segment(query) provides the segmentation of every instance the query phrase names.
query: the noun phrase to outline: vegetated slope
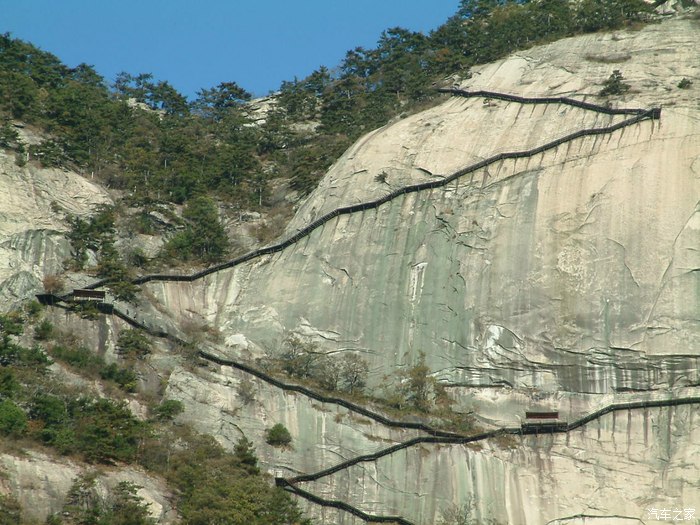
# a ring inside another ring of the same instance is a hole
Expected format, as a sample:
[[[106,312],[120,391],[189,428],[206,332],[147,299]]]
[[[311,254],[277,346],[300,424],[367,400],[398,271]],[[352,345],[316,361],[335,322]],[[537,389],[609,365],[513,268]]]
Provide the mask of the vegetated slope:
[[[146,74],[121,73],[111,83],[86,64],[69,67],[55,56],[7,34],[0,37],[0,140],[3,168],[9,179],[2,195],[8,218],[7,235],[13,238],[3,244],[5,266],[0,291],[2,299],[15,306],[35,288],[44,276],[58,273],[70,254],[60,234],[97,204],[112,205],[118,234],[131,237],[129,242],[92,247],[88,266],[117,279],[177,261],[208,264],[226,257],[228,250],[267,242],[280,232],[291,215],[291,205],[314,188],[328,166],[361,134],[382,125],[400,113],[409,113],[440,98],[432,84],[446,75],[469,76],[468,68],[534,42],[634,23],[646,17],[647,5],[639,0],[608,3],[593,13],[590,1],[575,5],[562,1],[552,2],[506,3],[462,2],[456,14],[428,36],[393,27],[382,34],[375,49],[357,48],[349,52],[335,75],[324,67],[301,81],[285,82],[263,110],[247,103],[251,95],[231,80],[200,91],[196,100],[188,101],[168,83]],[[211,225],[216,203],[228,226],[228,235],[211,235],[191,249],[192,239],[202,240],[200,223],[191,229],[199,233],[178,232],[180,205],[185,203],[184,224],[189,227],[193,221]],[[69,200],[54,189],[72,191],[61,175],[65,169],[82,173],[90,182],[110,188],[111,196],[96,187],[87,192],[88,183]],[[21,212],[43,222],[18,232],[13,210],[19,195],[25,209],[33,201],[36,209]],[[115,288],[118,295],[128,298],[132,290]],[[72,231],[74,239],[85,232]]]
[[[593,9],[595,2],[570,3],[560,0],[552,2],[462,2],[456,14],[428,36],[395,27],[384,32],[374,49],[357,48],[349,52],[335,75],[325,66],[301,81],[285,82],[262,114],[247,103],[251,95],[231,80],[200,91],[196,99],[189,102],[166,81],[155,79],[149,73],[120,73],[114,80],[101,77],[91,65],[66,66],[55,56],[7,34],[0,37],[0,115],[4,119],[0,131],[0,145],[13,151],[21,165],[31,161],[49,167],[69,167],[90,175],[111,188],[124,191],[120,200],[135,218],[131,228],[146,234],[158,229],[158,220],[150,213],[155,209],[184,203],[204,193],[217,199],[232,211],[255,209],[271,214],[270,224],[264,224],[257,236],[267,239],[289,215],[289,202],[312,190],[329,165],[361,134],[382,125],[401,112],[409,112],[436,99],[431,83],[447,74],[468,75],[469,67],[543,40],[621,26],[644,18],[648,7],[642,0],[613,1]],[[18,136],[12,124],[21,121],[43,132],[30,141]],[[291,187],[297,194],[281,197]]]
[[[186,284],[151,283],[146,286],[177,319],[199,317],[222,331],[223,351],[237,358],[254,358],[278,347],[289,332],[318,343],[320,351],[361,354],[370,361],[371,384],[380,389],[383,374],[415,364],[421,351],[435,377],[448,386],[459,407],[474,410],[486,421],[516,424],[530,405],[559,410],[566,417],[582,414],[610,399],[642,399],[670,386],[677,395],[697,384],[697,245],[698,181],[693,172],[698,150],[696,82],[687,89],[678,87],[684,79],[696,79],[697,68],[685,51],[699,30],[695,20],[675,20],[638,31],[579,37],[526,51],[478,69],[460,87],[535,96],[567,96],[625,107],[663,106],[661,122],[646,121],[608,135],[579,139],[534,158],[502,162],[443,188],[412,194],[373,210],[337,218],[284,252]],[[592,449],[600,469],[574,457],[565,437],[553,444],[568,466],[560,471],[532,441],[522,441],[516,449],[473,452],[461,447],[416,450],[315,483],[310,492],[352,503],[369,512],[431,521],[441,508],[471,493],[481,517],[530,524],[587,511],[643,517],[645,510],[627,502],[652,499],[657,493],[660,457],[667,453],[675,466],[692,449],[693,422],[683,423],[677,447],[667,449],[661,434],[674,416],[690,417],[694,407],[662,411],[659,433],[640,435],[652,413],[635,414],[621,430],[613,416],[600,422],[601,443]],[[289,232],[337,206],[370,200],[402,185],[436,178],[481,157],[543,143],[570,130],[610,123],[610,118],[558,105],[528,106],[505,101],[454,98],[435,108],[397,122],[362,139],[337,163],[304,207]],[[333,464],[336,450],[345,456],[361,446],[322,415],[297,398],[262,395],[256,410],[269,417],[285,406],[284,423],[303,444],[294,455],[263,454],[268,464],[309,473],[317,463]],[[619,438],[635,445],[651,439],[641,462],[617,457],[610,442]],[[625,96],[598,97],[613,69],[620,69],[631,89]],[[623,488],[614,471],[621,462],[640,473],[640,484]],[[197,408],[203,406],[187,393],[187,382],[173,381],[172,387]],[[576,484],[562,472],[569,468],[596,482]],[[525,490],[529,476],[549,479],[532,493]],[[198,419],[197,424],[228,437],[236,434]],[[591,444],[584,428],[575,439],[581,449]],[[658,61],[654,49],[665,49],[674,60]],[[256,429],[253,412],[244,411],[246,424]],[[217,377],[216,388],[225,397],[226,387]],[[687,487],[684,475],[673,475],[674,481]],[[505,484],[513,488],[506,496],[498,489]],[[155,324],[165,321],[160,314],[148,319]],[[221,400],[228,411],[238,404]]]

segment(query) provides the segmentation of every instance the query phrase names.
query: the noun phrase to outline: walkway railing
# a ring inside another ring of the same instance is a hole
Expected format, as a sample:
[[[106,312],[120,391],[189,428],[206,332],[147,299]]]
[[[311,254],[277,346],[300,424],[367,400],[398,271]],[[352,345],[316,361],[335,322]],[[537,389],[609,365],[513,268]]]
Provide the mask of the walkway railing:
[[[468,436],[439,430],[419,423],[391,420],[366,408],[343,399],[324,395],[299,385],[286,383],[247,364],[225,358],[200,350],[197,356],[222,366],[228,366],[242,371],[281,389],[302,394],[320,402],[335,404],[379,422],[389,427],[410,430],[421,430],[431,435],[413,438],[385,448],[376,452],[355,457],[314,473],[287,478],[279,477],[275,479],[276,485],[316,504],[348,512],[368,522],[377,523],[397,523],[403,525],[415,525],[401,516],[386,516],[369,514],[345,502],[322,498],[298,487],[299,483],[312,482],[337,473],[364,462],[374,462],[382,458],[417,445],[426,444],[444,444],[462,445],[492,439],[506,435],[530,435],[563,434],[579,428],[612,412],[700,404],[700,396],[669,399],[619,403],[613,403],[569,423],[545,424],[524,424],[519,427],[505,427]],[[180,344],[188,344],[184,340],[165,331],[154,329],[134,319],[115,308],[113,313],[132,326],[145,331],[153,336],[167,339]]]
[[[369,514],[345,502],[322,498],[298,487],[298,483],[311,482],[329,476],[363,462],[370,462],[420,444],[465,444],[494,438],[503,435],[555,434],[569,432],[614,411],[646,408],[675,406],[700,403],[700,397],[612,404],[569,423],[554,425],[525,425],[518,427],[508,427],[469,436],[439,430],[420,423],[396,421],[341,398],[327,396],[300,385],[286,383],[247,364],[199,350],[200,357],[223,366],[230,366],[286,391],[296,392],[318,401],[338,405],[389,427],[423,431],[430,435],[408,440],[371,454],[361,455],[315,473],[286,478],[276,478],[276,484],[286,490],[319,505],[348,512],[368,522],[414,525],[401,516],[379,516]],[[331,220],[340,216],[374,209],[403,195],[442,187],[463,176],[503,160],[531,157],[582,137],[608,134],[648,119],[660,119],[661,108],[643,109],[615,109],[564,97],[526,97],[487,91],[469,91],[446,88],[438,91],[464,97],[481,97],[525,104],[563,104],[610,115],[632,115],[632,117],[609,126],[583,129],[528,150],[500,153],[461,169],[444,178],[403,187],[373,201],[338,208],[320,217],[288,238],[276,244],[255,250],[236,258],[189,275],[169,274],[150,274],[131,280],[135,285],[154,281],[166,281],[185,282],[194,281],[216,272],[231,268],[265,255],[277,253],[298,242]],[[114,307],[112,313],[130,325],[154,336],[185,345],[186,341],[165,331],[152,328]],[[43,294],[49,305],[62,307],[61,302],[69,302],[68,298]],[[110,280],[102,279],[84,288],[93,289],[109,284]]]
[[[500,93],[484,91],[471,92],[454,89],[442,89],[438,91],[465,97],[475,97],[494,98],[528,104],[566,104],[609,115],[634,115],[628,119],[609,126],[585,129],[575,132],[528,150],[500,153],[468,166],[440,179],[407,186],[393,191],[378,199],[358,204],[338,208],[320,217],[288,238],[276,244],[254,250],[241,256],[192,274],[151,274],[132,279],[132,284],[144,284],[151,281],[188,282],[194,281],[223,270],[232,268],[254,259],[267,255],[278,253],[308,236],[314,231],[336,217],[375,209],[404,195],[443,187],[459,178],[495,163],[505,160],[531,157],[555,148],[563,144],[582,137],[609,134],[647,119],[660,119],[660,108],[644,109],[614,109],[604,106],[579,101],[563,97],[528,98]],[[101,279],[83,288],[92,289],[101,287],[109,283],[109,279]]]

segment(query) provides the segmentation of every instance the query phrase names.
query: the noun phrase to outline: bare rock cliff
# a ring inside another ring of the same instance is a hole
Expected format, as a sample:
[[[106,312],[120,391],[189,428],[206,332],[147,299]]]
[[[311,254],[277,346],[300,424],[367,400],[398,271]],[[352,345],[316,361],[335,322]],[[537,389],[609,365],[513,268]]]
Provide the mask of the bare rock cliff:
[[[359,353],[370,362],[370,388],[380,388],[384,375],[414,364],[420,353],[461,411],[473,411],[485,428],[517,427],[529,408],[555,410],[569,422],[613,403],[650,401],[698,396],[700,343],[700,67],[697,57],[700,21],[676,18],[640,30],[575,37],[528,50],[477,69],[458,88],[506,93],[526,97],[564,97],[619,108],[661,108],[661,119],[644,119],[609,132],[603,130],[630,118],[561,103],[526,103],[489,97],[449,97],[432,109],[398,120],[363,137],[335,164],[289,225],[287,236],[336,208],[374,200],[412,184],[441,180],[470,165],[502,153],[532,149],[585,129],[601,130],[523,158],[498,160],[440,187],[401,195],[378,207],[333,218],[290,247],[189,283],[153,281],[144,286],[149,303],[140,305],[135,316],[149,326],[183,335],[187,324],[205,322],[221,331],[221,342],[210,350],[225,358],[248,362],[279,346],[290,333],[317,343],[322,351]],[[685,508],[700,502],[697,478],[698,404],[612,411],[568,433],[481,440],[472,444],[426,443],[405,447],[299,485],[309,492],[376,515],[399,515],[414,524],[432,524],[448,505],[472,504],[474,518],[483,523],[633,523],[648,519],[648,508]],[[152,358],[153,373],[167,379],[167,395],[186,404],[182,420],[216,436],[228,448],[243,434],[254,440],[264,466],[273,474],[286,477],[318,471],[423,435],[421,431],[388,427],[341,406],[289,392],[227,366],[187,367],[162,352]],[[107,193],[72,173],[16,167],[9,157],[0,157],[0,284],[0,298],[8,303],[38,291],[40,278],[57,270],[68,249],[63,224],[51,212],[51,201],[74,213],[86,213],[92,205],[109,200]],[[282,421],[294,437],[294,447],[281,451],[264,443],[263,430]],[[358,524],[362,521],[348,512],[307,503],[308,512],[324,523]],[[607,99],[598,95],[614,68],[621,70],[631,90]],[[125,325],[118,318],[102,320],[109,339]],[[18,480],[24,459],[4,459],[5,467]],[[58,494],[43,506],[58,509]],[[16,485],[2,489],[26,497]],[[693,81],[687,89],[677,87],[683,78]],[[244,379],[250,396],[240,396]]]
[[[529,158],[499,161],[441,188],[405,195],[370,211],[338,217],[287,250],[189,284],[156,284],[150,285],[175,312],[197,311],[223,331],[233,353],[257,353],[279,342],[288,331],[316,338],[330,349],[363,351],[382,372],[409,362],[422,350],[441,379],[465,386],[501,385],[600,394],[626,389],[649,390],[661,385],[694,384],[697,380],[694,349],[700,348],[698,320],[698,210],[700,151],[697,112],[698,81],[687,90],[676,87],[681,78],[697,78],[698,65],[687,53],[698,34],[697,20],[675,20],[636,31],[576,37],[524,52],[480,69],[460,87],[470,90],[485,89],[528,96],[564,96],[605,104],[607,99],[596,96],[613,67],[621,69],[632,88],[626,96],[610,98],[613,107],[663,107],[661,120],[646,120],[614,132],[577,139]],[[395,188],[447,176],[458,169],[498,153],[533,148],[577,130],[609,126],[625,118],[559,104],[524,104],[490,99],[454,97],[434,108],[389,125],[364,137],[341,158],[293,220],[289,233],[337,207],[375,199]]]
[[[572,419],[613,402],[696,395],[700,349],[700,68],[695,51],[700,25],[696,19],[675,19],[638,30],[575,37],[525,51],[475,70],[459,87],[533,97],[565,97],[620,108],[662,108],[661,120],[647,119],[615,131],[575,139],[528,158],[500,160],[440,188],[403,195],[377,208],[334,218],[288,249],[190,283],[152,283],[147,286],[172,318],[154,317],[155,322],[180,322],[196,313],[221,330],[225,341],[218,350],[236,359],[251,359],[276,346],[291,332],[318,342],[328,352],[359,352],[370,361],[375,386],[385,374],[415,362],[421,351],[434,374],[464,410],[473,410],[486,425],[517,425],[529,406],[545,407]],[[313,482],[305,489],[332,499],[348,501],[370,513],[404,516],[415,523],[433,523],[441,507],[473,500],[479,519],[507,523],[543,523],[578,515],[621,516],[632,521],[646,517],[646,506],[687,505],[699,500],[698,485],[682,469],[697,451],[696,406],[609,414],[568,435],[519,439],[510,449],[491,442],[472,448],[461,445],[414,447]],[[334,166],[298,212],[288,230],[289,235],[333,209],[379,198],[396,188],[443,178],[466,166],[500,153],[531,149],[579,130],[611,126],[627,118],[563,104],[526,104],[483,97],[452,97],[430,110],[399,120],[361,138]],[[374,450],[358,432],[391,444],[408,438],[382,429],[366,429],[296,394],[261,394],[254,409],[236,399],[236,376],[221,370],[229,379],[196,380],[185,375],[171,378],[170,387],[196,412],[206,406],[247,416],[227,422],[194,416],[199,426],[229,440],[242,433],[258,435],[262,421],[284,421],[301,446],[283,455],[259,445],[269,468],[305,473]],[[613,69],[620,69],[631,90],[608,99],[598,95]],[[352,523],[351,515],[324,510],[327,522]],[[694,81],[687,90],[677,87],[682,78]]]
[[[84,215],[91,213],[97,205],[111,203],[111,199],[105,190],[73,172],[60,169],[44,169],[31,164],[21,167],[17,165],[13,153],[0,150],[0,301],[3,305],[2,310],[8,309],[40,290],[43,277],[61,272],[64,260],[70,256],[70,245],[65,236],[67,229],[64,219],[65,214]],[[31,143],[32,137],[23,136],[23,141]]]

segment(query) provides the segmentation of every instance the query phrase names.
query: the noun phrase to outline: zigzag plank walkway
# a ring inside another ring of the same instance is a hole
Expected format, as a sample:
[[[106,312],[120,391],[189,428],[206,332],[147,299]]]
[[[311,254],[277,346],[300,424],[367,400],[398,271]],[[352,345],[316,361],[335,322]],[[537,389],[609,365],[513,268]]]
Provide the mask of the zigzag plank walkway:
[[[422,444],[462,445],[486,440],[505,435],[521,435],[563,434],[579,428],[607,414],[618,411],[700,404],[700,397],[690,397],[611,404],[571,422],[559,426],[527,427],[507,427],[468,436],[438,430],[420,423],[395,421],[373,412],[363,407],[339,398],[329,397],[299,385],[285,383],[269,375],[246,364],[222,357],[200,350],[197,354],[202,358],[222,366],[228,366],[245,372],[283,390],[297,392],[324,403],[334,403],[391,427],[423,431],[431,435],[411,439],[385,448],[374,453],[358,456],[312,474],[301,475],[290,478],[275,478],[276,485],[285,490],[316,504],[348,512],[368,522],[375,523],[396,523],[402,525],[415,525],[401,516],[386,516],[369,514],[345,502],[325,499],[298,487],[298,483],[313,482],[364,462],[373,462],[402,450]],[[165,331],[151,328],[127,315],[115,307],[110,312],[130,325],[146,332],[155,337],[167,339],[178,344],[187,345],[186,341]],[[56,297],[53,306],[61,306],[62,298]]]
[[[356,457],[315,473],[288,478],[276,478],[276,485],[318,505],[335,508],[352,514],[367,522],[414,525],[401,516],[382,516],[369,514],[345,502],[322,498],[298,487],[298,483],[315,481],[363,462],[373,461],[419,444],[463,444],[485,440],[506,434],[520,435],[565,433],[580,427],[610,412],[643,408],[699,404],[700,397],[612,404],[570,423],[544,428],[508,427],[470,436],[443,431],[418,423],[395,421],[343,399],[323,395],[299,385],[285,383],[248,365],[200,350],[198,356],[223,366],[229,366],[254,376],[278,388],[299,393],[321,402],[336,404],[390,427],[424,431],[430,435],[407,440],[374,453]],[[610,126],[583,129],[529,150],[500,153],[459,170],[444,178],[404,187],[375,200],[336,209],[322,216],[288,238],[276,244],[258,249],[236,258],[189,275],[171,274],[150,274],[133,279],[132,284],[143,284],[153,281],[170,281],[191,282],[220,271],[234,267],[265,255],[277,253],[296,243],[338,216],[374,209],[403,195],[442,187],[459,178],[500,161],[508,159],[528,158],[582,137],[608,134],[648,119],[660,119],[661,108],[641,109],[615,109],[564,97],[527,97],[486,91],[468,91],[448,88],[437,91],[467,98],[476,97],[495,99],[524,104],[563,104],[610,115],[631,115],[631,117]],[[143,330],[156,337],[168,339],[179,344],[188,344],[184,340],[167,332],[151,328],[115,308],[109,311],[134,327]],[[106,278],[88,285],[84,289],[95,289],[110,283]],[[67,297],[55,297],[51,304],[59,307],[62,300],[68,302]]]
[[[340,398],[329,397],[299,385],[285,383],[269,375],[246,364],[217,356],[201,350],[197,354],[202,358],[222,366],[228,366],[245,372],[283,390],[300,393],[321,402],[337,404],[390,427],[424,431],[430,435],[411,439],[385,448],[374,453],[358,456],[317,472],[288,478],[275,478],[276,485],[307,500],[319,505],[334,508],[348,512],[368,522],[377,523],[396,523],[402,525],[415,525],[401,516],[371,515],[345,502],[325,499],[298,487],[298,483],[313,482],[364,462],[373,462],[402,450],[421,444],[463,445],[495,438],[504,435],[519,435],[564,434],[579,428],[612,412],[653,408],[700,404],[700,397],[687,397],[670,399],[620,403],[613,403],[571,422],[557,426],[527,427],[507,427],[468,436],[443,431],[418,423],[391,420],[379,414]],[[187,344],[185,341],[164,331],[155,330],[137,321],[115,308],[113,313],[131,325],[147,332],[156,337],[168,339],[179,344]]]
[[[255,250],[236,258],[189,275],[177,274],[151,274],[132,279],[132,284],[143,284],[153,281],[191,282],[223,270],[232,268],[259,257],[280,252],[304,238],[336,217],[374,209],[403,195],[443,187],[457,179],[502,160],[524,158],[528,158],[555,148],[563,144],[582,137],[609,134],[647,119],[660,119],[661,108],[641,109],[637,108],[617,109],[584,102],[564,97],[525,98],[514,95],[485,91],[476,91],[472,92],[455,89],[440,89],[439,92],[470,98],[475,97],[496,99],[526,104],[564,104],[609,115],[633,115],[632,117],[612,125],[596,128],[588,128],[564,136],[529,150],[499,153],[481,161],[474,163],[443,178],[435,180],[403,187],[373,201],[338,208],[320,217],[288,238],[276,244]],[[103,279],[86,286],[85,289],[93,289],[101,287],[109,283],[109,279]]]
[[[506,427],[468,436],[439,430],[419,423],[392,420],[358,405],[339,398],[324,395],[302,386],[283,382],[246,364],[222,357],[200,350],[199,357],[222,366],[228,366],[245,372],[283,390],[300,393],[321,402],[336,404],[390,427],[411,430],[421,430],[431,435],[413,438],[390,446],[371,454],[361,455],[314,473],[296,476],[291,478],[275,478],[276,485],[283,489],[318,505],[334,508],[348,512],[368,522],[377,523],[396,523],[402,525],[415,525],[401,516],[385,516],[369,514],[345,502],[325,499],[298,487],[298,483],[313,482],[364,462],[373,462],[402,450],[422,444],[462,445],[491,439],[505,435],[519,435],[564,434],[579,428],[612,412],[700,404],[700,396],[669,399],[619,403],[613,403],[573,421],[558,425],[519,427]],[[114,307],[113,313],[132,326],[147,332],[153,336],[167,339],[179,344],[188,344],[184,340],[165,331],[155,330],[137,321]]]

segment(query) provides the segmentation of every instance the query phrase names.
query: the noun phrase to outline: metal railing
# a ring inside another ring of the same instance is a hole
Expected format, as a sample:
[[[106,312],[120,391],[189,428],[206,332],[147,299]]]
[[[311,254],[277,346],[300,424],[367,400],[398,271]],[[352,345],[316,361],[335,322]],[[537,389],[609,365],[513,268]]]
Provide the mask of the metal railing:
[[[199,350],[198,356],[222,366],[229,366],[260,379],[282,390],[299,393],[317,401],[338,405],[389,427],[423,431],[430,435],[414,438],[370,454],[361,455],[317,472],[288,478],[276,478],[276,485],[315,504],[348,512],[367,522],[414,525],[401,516],[381,516],[369,514],[345,502],[322,498],[298,487],[299,483],[312,482],[364,462],[371,462],[419,444],[467,444],[506,435],[529,435],[567,433],[614,411],[696,404],[700,403],[700,397],[696,397],[612,404],[569,423],[522,425],[518,427],[506,427],[470,436],[440,430],[421,423],[396,421],[344,399],[321,394],[301,385],[286,383],[247,364]],[[480,97],[527,104],[563,104],[610,115],[633,115],[630,118],[609,126],[583,129],[528,150],[500,153],[461,169],[444,178],[403,187],[373,201],[338,208],[322,216],[281,242],[255,250],[241,256],[190,275],[166,274],[149,274],[132,280],[132,284],[142,284],[153,281],[166,281],[185,282],[194,281],[219,271],[231,268],[265,255],[277,253],[296,243],[336,217],[374,209],[403,195],[442,187],[463,176],[503,160],[531,157],[582,137],[608,134],[648,119],[660,119],[661,108],[643,109],[615,109],[564,97],[526,97],[487,91],[469,91],[446,88],[437,91],[464,97]],[[114,307],[112,313],[130,325],[154,336],[185,345],[187,341],[165,331],[150,327]],[[84,289],[95,289],[110,283],[106,278],[84,287]],[[61,307],[60,301],[69,302],[66,297],[51,296],[50,305]]]
[[[191,282],[223,270],[232,268],[259,257],[280,252],[304,238],[336,217],[371,210],[404,195],[443,187],[459,178],[495,163],[505,160],[531,157],[555,148],[563,144],[582,137],[609,134],[644,120],[660,118],[660,108],[644,109],[615,109],[562,97],[527,98],[495,92],[481,91],[470,92],[456,89],[440,89],[439,91],[465,97],[475,97],[494,98],[528,104],[566,104],[601,113],[613,115],[634,115],[628,119],[609,126],[583,129],[528,150],[500,153],[475,163],[439,179],[407,186],[389,193],[378,199],[358,204],[338,208],[323,215],[286,239],[276,244],[257,249],[233,259],[192,274],[151,274],[132,279],[132,284],[143,284],[154,281]],[[83,288],[94,289],[108,284],[110,279],[101,279]]]

